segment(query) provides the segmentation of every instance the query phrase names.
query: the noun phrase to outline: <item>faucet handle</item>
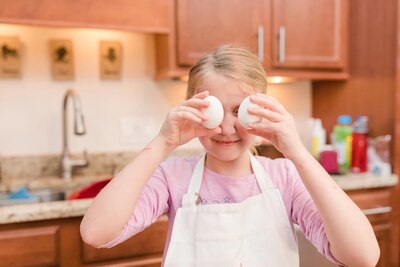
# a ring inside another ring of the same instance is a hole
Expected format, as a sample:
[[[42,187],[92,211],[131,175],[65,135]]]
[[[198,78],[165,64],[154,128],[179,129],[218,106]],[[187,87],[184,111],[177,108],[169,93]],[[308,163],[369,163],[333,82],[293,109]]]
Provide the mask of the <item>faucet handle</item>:
[[[87,157],[88,153],[87,155],[87,149],[84,149],[83,152],[83,156],[86,161],[88,161],[88,155]]]
[[[71,166],[76,167],[85,167],[89,165],[89,162],[86,150],[86,148],[83,152],[83,158],[75,159],[77,158],[73,159],[70,159],[70,162]]]
[[[82,162],[84,162],[84,165],[81,166],[85,167],[89,165],[89,163],[88,154],[86,149],[84,149],[83,152],[83,157]]]

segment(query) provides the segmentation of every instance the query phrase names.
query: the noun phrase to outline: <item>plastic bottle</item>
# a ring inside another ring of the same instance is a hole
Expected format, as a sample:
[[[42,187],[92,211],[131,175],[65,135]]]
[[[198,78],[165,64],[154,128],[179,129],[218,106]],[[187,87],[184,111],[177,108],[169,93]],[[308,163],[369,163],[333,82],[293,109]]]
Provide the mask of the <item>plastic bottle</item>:
[[[332,140],[337,152],[338,160],[339,173],[347,173],[350,169],[351,163],[352,135],[351,116],[346,115],[339,116],[336,124],[333,129],[333,140]]]
[[[324,128],[322,127],[322,123],[320,119],[315,119],[313,123],[312,131],[311,136],[311,151],[313,156],[318,159],[321,151],[324,146],[325,146],[326,142],[326,132]]]
[[[319,161],[326,171],[330,174],[337,174],[338,172],[337,152],[333,145],[325,145],[322,149],[321,153],[320,151]]]
[[[367,172],[367,159],[368,137],[368,116],[358,116],[353,125],[352,144],[351,170],[354,172]]]

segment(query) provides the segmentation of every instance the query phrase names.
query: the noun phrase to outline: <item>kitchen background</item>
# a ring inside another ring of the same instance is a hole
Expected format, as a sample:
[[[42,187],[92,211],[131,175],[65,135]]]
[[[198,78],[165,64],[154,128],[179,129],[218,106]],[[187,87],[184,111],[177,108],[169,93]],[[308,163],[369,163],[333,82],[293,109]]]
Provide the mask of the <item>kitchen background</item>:
[[[62,152],[62,101],[67,88],[74,88],[80,96],[87,129],[86,135],[69,138],[71,152],[80,152],[86,147],[88,153],[140,149],[156,134],[168,110],[184,100],[187,82],[178,79],[155,81],[155,35],[123,31],[91,29],[57,28],[0,24],[0,36],[18,36],[22,44],[22,79],[0,79],[0,155],[5,156],[50,154]],[[297,120],[301,131],[306,133],[307,129],[304,125],[311,116],[311,82],[306,79],[282,84],[269,84],[268,93],[281,101]],[[52,39],[69,39],[73,41],[74,55],[75,79],[71,81],[56,81],[52,80],[48,42]],[[99,72],[99,44],[101,40],[119,41],[122,46],[122,76],[120,80],[101,80]],[[199,148],[199,143],[194,141],[184,146],[188,148]]]
[[[114,170],[130,160],[158,130],[168,110],[183,100],[186,88],[185,76],[189,68],[203,52],[222,43],[237,40],[255,50],[262,40],[264,65],[271,78],[267,92],[282,102],[295,118],[304,141],[309,143],[310,117],[320,118],[329,135],[339,114],[369,116],[369,137],[389,134],[393,136],[391,146],[393,173],[400,174],[400,75],[400,47],[398,43],[400,24],[400,6],[398,0],[377,1],[373,0],[193,0],[82,0],[75,2],[64,0],[2,0],[0,11],[0,37],[18,37],[21,42],[22,77],[15,79],[0,79],[0,202],[4,200],[3,195],[11,189],[3,184],[11,182],[26,182],[30,191],[38,196],[43,188],[48,199],[41,202],[0,206],[0,266],[92,266],[96,264],[151,267],[160,266],[168,221],[164,216],[144,232],[111,250],[94,249],[81,242],[79,231],[79,223],[91,199],[85,199],[82,194],[87,185],[106,182]],[[397,175],[378,176],[371,173],[357,174],[331,176],[359,206],[370,220],[381,248],[379,267],[399,266],[399,188]],[[65,93],[71,87],[79,93],[88,133],[82,136],[72,136],[72,103],[69,103],[69,144],[72,154],[81,156],[83,149],[87,150],[90,163],[88,167],[74,169],[72,181],[64,181],[59,173],[62,148],[62,101]],[[73,43],[75,78],[70,81],[55,81],[52,77],[48,42],[54,39],[69,39]],[[122,48],[122,74],[119,80],[100,80],[99,43],[104,40],[121,42]],[[303,237],[299,236],[303,267],[329,266],[325,261],[321,261]],[[182,153],[197,152],[201,145],[195,141],[182,147]],[[272,79],[280,76],[289,77],[284,83],[275,84]],[[286,36],[285,53],[281,51],[282,34]],[[268,154],[270,147],[266,146],[260,152]],[[33,243],[38,246],[24,246]]]

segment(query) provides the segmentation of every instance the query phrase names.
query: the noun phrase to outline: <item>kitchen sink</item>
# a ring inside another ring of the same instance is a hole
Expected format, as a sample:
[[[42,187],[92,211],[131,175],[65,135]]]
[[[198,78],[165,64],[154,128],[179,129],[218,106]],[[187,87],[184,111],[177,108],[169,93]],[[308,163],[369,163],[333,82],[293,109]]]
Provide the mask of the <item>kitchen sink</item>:
[[[10,199],[9,197],[10,193],[0,193],[0,206],[4,206],[21,204],[36,203],[43,202],[58,201],[65,200],[67,195],[65,191],[58,189],[53,189],[48,188],[44,189],[40,189],[30,190],[29,192],[31,197],[27,198],[20,198]]]
[[[13,190],[12,193],[8,192],[0,192],[0,206],[34,203],[57,201],[81,199],[86,198],[94,198],[100,190],[109,182],[111,178],[86,177],[69,181],[53,178],[49,179],[34,180],[23,186]],[[11,194],[14,196],[10,198]]]

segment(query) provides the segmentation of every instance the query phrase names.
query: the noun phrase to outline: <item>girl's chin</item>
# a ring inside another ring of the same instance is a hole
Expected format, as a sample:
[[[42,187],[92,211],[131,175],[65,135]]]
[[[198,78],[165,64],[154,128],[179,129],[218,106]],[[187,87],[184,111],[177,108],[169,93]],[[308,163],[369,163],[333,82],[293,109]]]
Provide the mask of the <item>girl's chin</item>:
[[[218,150],[212,150],[207,152],[213,157],[219,160],[226,161],[231,161],[236,159],[240,157],[243,153],[242,151],[236,151],[228,150],[224,151]]]

